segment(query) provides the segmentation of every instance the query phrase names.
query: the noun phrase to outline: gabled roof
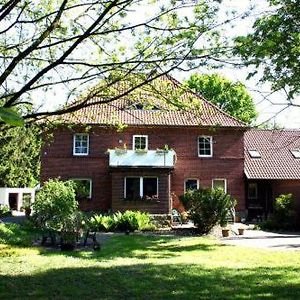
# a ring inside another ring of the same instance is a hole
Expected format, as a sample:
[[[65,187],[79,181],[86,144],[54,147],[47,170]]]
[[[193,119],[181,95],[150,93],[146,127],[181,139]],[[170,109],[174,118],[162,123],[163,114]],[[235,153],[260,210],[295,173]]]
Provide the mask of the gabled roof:
[[[300,179],[300,158],[295,157],[292,152],[294,150],[300,149],[300,130],[251,130],[246,132],[244,137],[245,141],[245,174],[248,179]],[[259,153],[261,157],[252,157],[248,151],[255,150]]]
[[[224,127],[247,128],[246,124],[229,115],[202,97],[194,93],[186,88],[182,89],[182,85],[170,76],[164,76],[151,83],[152,87],[161,85],[164,81],[169,83],[168,89],[171,93],[165,92],[162,98],[172,99],[172,92],[180,91],[180,100],[184,103],[198,103],[199,108],[191,108],[179,109],[165,102],[154,94],[150,95],[151,89],[140,88],[135,91],[133,97],[131,93],[119,99],[109,103],[101,104],[101,99],[97,96],[89,100],[89,106],[81,109],[73,113],[66,114],[60,117],[60,120],[66,123],[81,124],[114,125],[121,124],[133,126],[202,126],[217,126]],[[146,98],[151,98],[151,102],[155,104],[155,109],[137,109],[133,106],[137,103],[137,95],[144,103]],[[126,86],[122,85],[121,92],[126,91]]]

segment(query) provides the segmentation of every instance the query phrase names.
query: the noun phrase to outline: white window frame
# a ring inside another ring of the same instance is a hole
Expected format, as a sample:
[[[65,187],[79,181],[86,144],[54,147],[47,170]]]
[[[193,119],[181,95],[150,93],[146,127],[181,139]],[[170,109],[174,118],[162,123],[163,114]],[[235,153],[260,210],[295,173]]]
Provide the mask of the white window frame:
[[[186,182],[189,180],[196,180],[197,182],[197,188],[198,190],[200,185],[199,184],[199,179],[197,178],[186,178],[184,181],[184,192],[186,192]]]
[[[89,134],[85,133],[77,133],[73,135],[73,155],[76,156],[85,156],[89,155]],[[76,141],[76,137],[79,136],[87,136],[87,153],[77,153],[75,152],[76,146],[75,148]]]
[[[200,136],[198,136],[197,141],[198,157],[212,157],[213,155],[213,138],[212,136],[202,135]],[[200,143],[199,142],[200,138],[209,138],[210,140],[210,155],[206,155],[200,154],[200,145],[199,145]]]
[[[143,178],[156,178],[157,180],[157,191],[156,195],[159,196],[158,191],[159,193],[159,178],[156,176],[128,176],[124,177],[124,198],[126,198],[127,197],[126,192],[126,179],[129,178],[139,178],[140,182],[140,197],[142,198],[144,197],[143,193],[144,195],[143,186]]]
[[[146,140],[146,145],[145,150],[148,150],[148,135],[133,135],[133,141],[132,146],[133,144],[133,150],[137,150],[135,148],[135,138],[145,138]]]
[[[227,179],[223,178],[215,178],[213,179],[212,180],[212,189],[214,189],[214,181],[220,180],[224,181],[224,192],[227,193]]]
[[[90,185],[89,196],[86,198],[91,199],[92,197],[92,188],[93,182],[92,184],[92,179],[88,178],[70,178],[71,181],[81,180],[85,180],[90,182]]]
[[[251,182],[249,183],[248,183],[247,198],[250,199],[258,199],[258,186],[257,182]],[[254,185],[255,187],[255,193],[256,191],[255,196],[256,197],[250,197],[249,194],[249,187],[250,185]]]

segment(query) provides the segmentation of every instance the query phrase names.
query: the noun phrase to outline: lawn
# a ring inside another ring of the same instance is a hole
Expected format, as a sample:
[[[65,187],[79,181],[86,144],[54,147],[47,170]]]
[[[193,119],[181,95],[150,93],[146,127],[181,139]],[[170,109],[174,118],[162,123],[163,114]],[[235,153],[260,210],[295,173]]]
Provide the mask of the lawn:
[[[119,235],[107,240],[101,251],[97,252],[88,251],[84,252],[64,253],[36,248],[29,248],[10,246],[6,244],[0,244],[0,299],[100,299],[279,299],[300,299],[300,253],[258,250],[222,245],[214,239],[205,237],[177,237],[130,235]]]

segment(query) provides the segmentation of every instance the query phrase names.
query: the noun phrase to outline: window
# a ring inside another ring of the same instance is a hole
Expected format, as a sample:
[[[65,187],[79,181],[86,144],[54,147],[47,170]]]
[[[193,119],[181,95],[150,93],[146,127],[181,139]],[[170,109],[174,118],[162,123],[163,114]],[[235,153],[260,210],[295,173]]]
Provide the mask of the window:
[[[198,138],[198,156],[201,157],[212,157],[213,152],[212,145],[212,137],[210,136],[201,136],[199,137]]]
[[[81,179],[78,178],[74,179],[70,179],[74,182],[75,186],[74,188],[75,190],[76,197],[79,201],[81,199],[90,199],[92,196],[92,181],[89,179]]]
[[[292,154],[294,157],[295,158],[300,158],[300,149],[292,149],[290,150]]]
[[[249,183],[248,186],[248,198],[251,199],[257,199],[258,192],[257,183]]]
[[[198,179],[186,179],[185,182],[184,188],[185,192],[189,190],[194,190],[199,189],[199,183]]]
[[[249,154],[251,158],[261,158],[261,155],[259,151],[257,150],[248,150]]]
[[[125,180],[124,194],[124,198],[127,200],[139,200],[145,198],[145,199],[149,198],[158,197],[158,178],[156,177],[126,177]]]
[[[89,151],[89,135],[87,134],[76,134],[74,135],[73,144],[73,155],[80,155],[85,156],[83,155],[88,155]]]
[[[133,150],[148,150],[148,136],[144,135],[134,135],[133,138]]]
[[[227,184],[226,179],[213,179],[212,184],[212,188],[215,189],[219,189],[217,188],[223,189],[224,192],[227,193]]]

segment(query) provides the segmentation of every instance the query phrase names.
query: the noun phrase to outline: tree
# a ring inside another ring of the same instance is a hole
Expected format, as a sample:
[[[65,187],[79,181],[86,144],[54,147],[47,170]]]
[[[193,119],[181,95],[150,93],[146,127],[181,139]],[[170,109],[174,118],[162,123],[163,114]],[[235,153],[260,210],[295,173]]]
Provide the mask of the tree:
[[[160,76],[176,69],[190,68],[209,63],[214,65],[228,50],[225,42],[217,30],[229,21],[218,22],[217,14],[220,1],[126,0],[81,1],[77,0],[44,0],[38,1],[16,0],[0,0],[0,22],[1,26],[0,37],[0,100],[3,104],[0,108],[0,119],[15,125],[21,125],[22,121],[18,116],[17,110],[11,109],[26,103],[32,104],[35,98],[43,98],[47,101],[56,95],[54,91],[63,91],[58,97],[71,101],[81,96],[81,100],[72,105],[65,105],[53,112],[37,110],[31,113],[20,113],[28,121],[51,115],[75,111],[91,104],[88,100],[92,98],[99,103],[106,103],[124,96],[146,83],[151,82]],[[121,93],[106,93],[107,88],[127,78],[130,73],[140,77],[124,87]],[[101,87],[97,90],[89,88],[101,82]],[[194,13],[187,13],[190,9]]]
[[[258,68],[262,68],[262,75],[260,79],[263,82],[271,82],[273,91],[282,89],[286,92],[287,98],[291,105],[297,105],[292,101],[300,93],[300,66],[299,62],[300,52],[300,30],[299,32],[300,21],[299,0],[268,0],[271,9],[256,20],[253,26],[254,32],[247,35],[236,38],[236,46],[234,54],[238,54],[244,61],[247,66],[254,66],[256,70],[248,75],[250,77],[260,73]]]
[[[39,127],[31,125],[24,127],[5,128],[5,130],[0,131],[0,186],[17,187],[34,187],[39,181],[40,160],[41,140],[41,131]]]
[[[192,74],[186,82],[189,88],[200,94],[205,98],[215,104],[220,108],[226,112],[240,120],[245,122],[249,124],[254,121],[257,116],[257,114],[253,100],[246,88],[242,83],[238,82],[233,82],[217,74]]]

